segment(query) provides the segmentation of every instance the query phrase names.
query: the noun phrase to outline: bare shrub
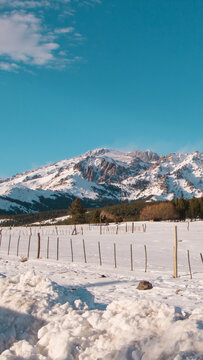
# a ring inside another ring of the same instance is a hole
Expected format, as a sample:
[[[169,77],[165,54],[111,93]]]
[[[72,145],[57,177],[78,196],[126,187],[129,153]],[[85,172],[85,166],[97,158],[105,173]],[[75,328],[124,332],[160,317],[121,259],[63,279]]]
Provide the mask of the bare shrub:
[[[140,214],[140,220],[144,221],[149,220],[159,221],[160,220],[174,220],[178,219],[178,214],[173,204],[164,202],[165,203],[161,203],[153,205],[149,205],[142,209],[141,213]]]

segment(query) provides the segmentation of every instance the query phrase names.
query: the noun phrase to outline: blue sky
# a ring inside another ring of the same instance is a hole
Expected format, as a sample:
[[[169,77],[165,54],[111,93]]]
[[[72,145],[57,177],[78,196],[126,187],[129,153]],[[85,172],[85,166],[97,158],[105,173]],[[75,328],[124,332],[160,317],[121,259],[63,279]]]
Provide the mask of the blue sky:
[[[5,177],[50,163],[81,154],[89,150],[103,146],[128,151],[135,149],[150,149],[161,154],[179,151],[189,152],[203,149],[203,0],[65,0],[0,0],[0,104],[1,126],[0,157],[0,177]]]

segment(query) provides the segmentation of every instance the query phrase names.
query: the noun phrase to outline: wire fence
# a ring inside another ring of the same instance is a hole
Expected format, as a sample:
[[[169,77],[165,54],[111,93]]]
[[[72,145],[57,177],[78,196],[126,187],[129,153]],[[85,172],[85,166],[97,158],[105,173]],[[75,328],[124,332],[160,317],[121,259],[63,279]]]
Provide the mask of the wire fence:
[[[128,223],[105,225],[100,225],[66,226],[25,227],[7,228],[0,229],[0,254],[10,256],[17,256],[23,261],[31,259],[42,259],[89,264],[94,264],[102,267],[107,265],[113,268],[125,268],[131,271],[142,270],[145,272],[156,271],[171,271],[174,277],[187,273],[191,278],[197,273],[202,272],[203,259],[201,245],[201,240],[203,224],[201,221],[197,226],[190,226],[190,232],[187,223],[181,223],[177,225],[170,223],[161,223],[157,224],[145,223]],[[175,234],[174,238],[174,229],[176,229]]]

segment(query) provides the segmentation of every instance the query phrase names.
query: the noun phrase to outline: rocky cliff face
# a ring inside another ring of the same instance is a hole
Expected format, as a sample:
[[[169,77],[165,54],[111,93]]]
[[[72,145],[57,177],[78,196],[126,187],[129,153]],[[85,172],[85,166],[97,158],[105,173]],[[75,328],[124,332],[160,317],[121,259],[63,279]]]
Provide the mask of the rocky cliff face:
[[[199,197],[203,195],[203,164],[202,153],[196,152],[189,154],[170,154],[166,156],[161,156],[150,151],[135,151],[126,153],[114,150],[104,149],[97,149],[72,159],[67,159],[60,162],[21,174],[16,175],[11,178],[0,180],[0,212],[25,212],[45,210],[52,208],[62,208],[67,207],[72,200],[76,197],[83,199],[89,205],[99,205],[103,203],[109,203],[126,200],[146,199],[150,200],[170,200],[174,198],[183,196],[185,198]]]

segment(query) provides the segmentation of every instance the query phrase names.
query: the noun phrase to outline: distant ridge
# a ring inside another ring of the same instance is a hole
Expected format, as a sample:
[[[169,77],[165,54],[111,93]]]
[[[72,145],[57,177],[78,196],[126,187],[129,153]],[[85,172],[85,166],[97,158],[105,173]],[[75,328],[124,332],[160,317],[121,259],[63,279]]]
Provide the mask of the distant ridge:
[[[88,152],[75,158],[62,160],[54,164],[45,166],[35,170],[31,170],[6,179],[0,179],[0,213],[24,213],[36,211],[42,211],[50,209],[66,208],[75,197],[81,198],[87,206],[98,206],[104,204],[110,204],[122,201],[128,201],[141,199],[148,200],[169,200],[182,197],[189,199],[193,197],[203,197],[203,154],[197,151],[190,153],[173,153],[165,156],[161,156],[149,150],[144,151],[138,150],[127,152],[123,152],[106,148],[100,148]]]

